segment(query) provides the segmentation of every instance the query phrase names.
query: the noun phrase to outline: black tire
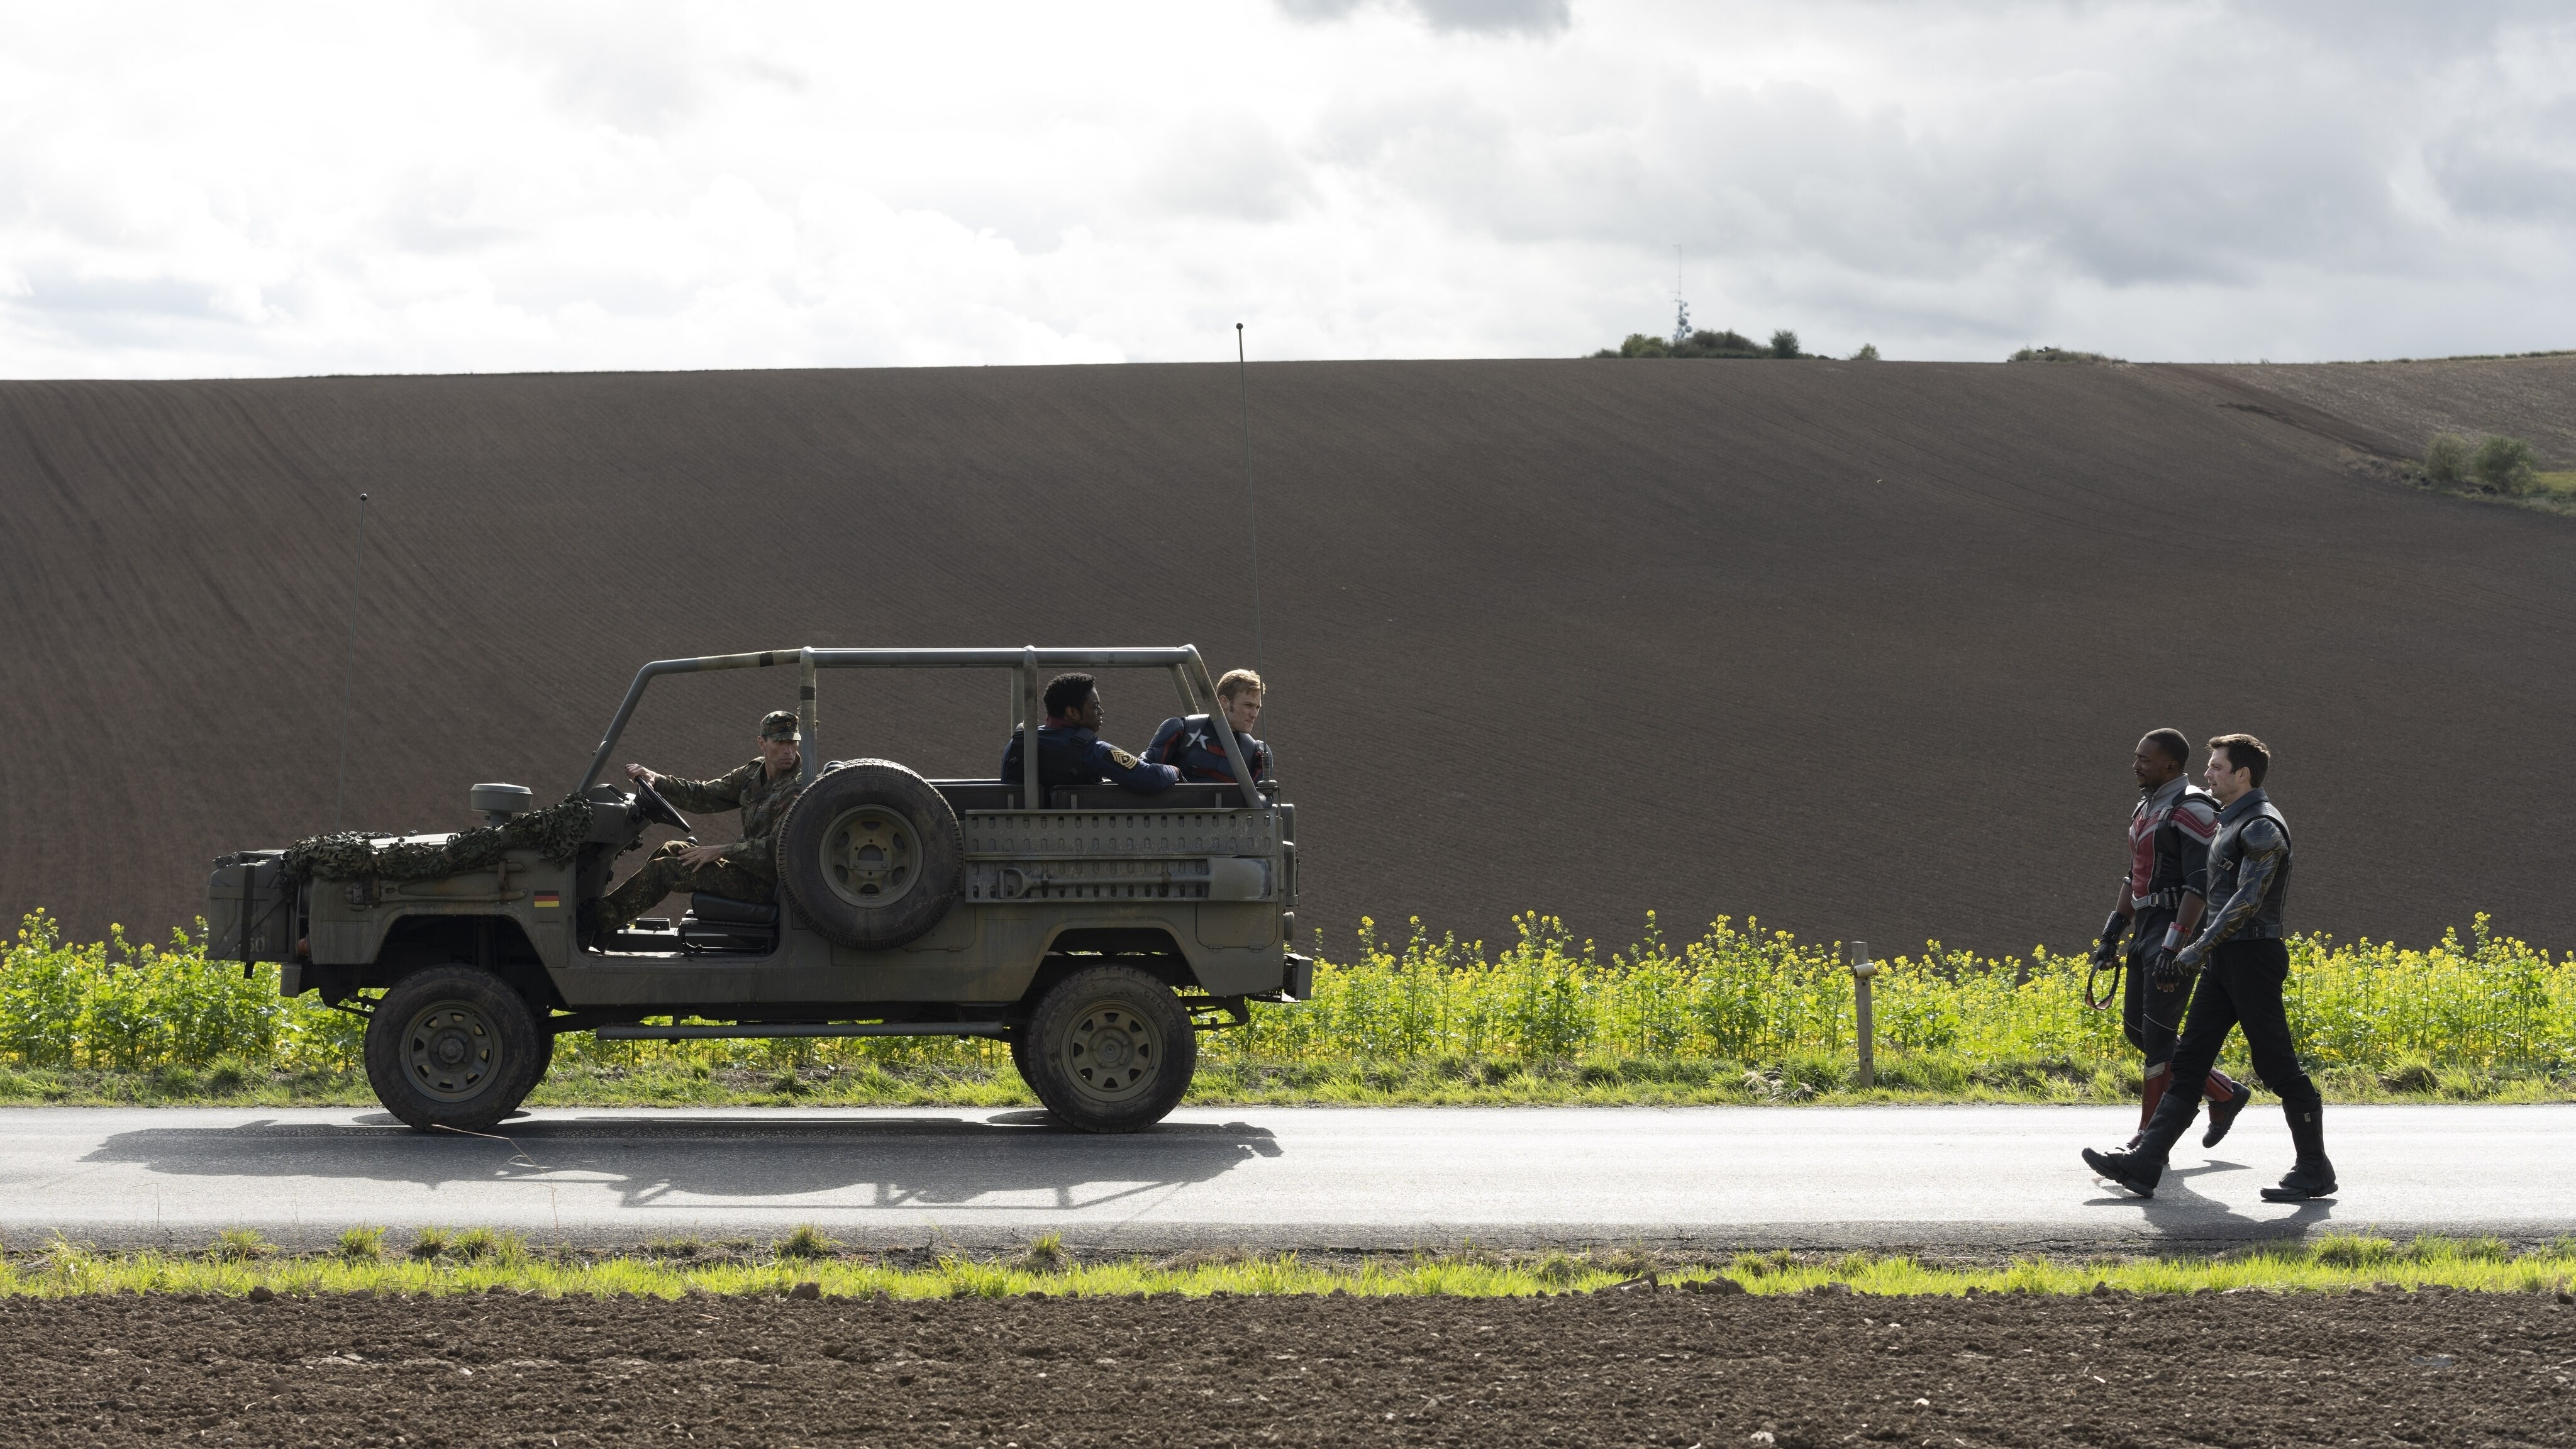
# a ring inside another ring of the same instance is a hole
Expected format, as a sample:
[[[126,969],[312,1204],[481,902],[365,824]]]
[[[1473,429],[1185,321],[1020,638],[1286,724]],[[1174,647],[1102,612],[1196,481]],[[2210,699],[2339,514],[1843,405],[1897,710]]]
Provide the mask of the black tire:
[[[1008,1041],[1012,1062],[1017,1073],[1034,1093],[1037,1089],[1037,1084],[1028,1049],[1032,1027],[1028,1024],[1023,1024],[1013,1029]]]
[[[963,895],[964,837],[953,808],[924,778],[897,763],[872,759],[855,761],[825,773],[796,800],[779,829],[776,862],[779,876],[806,923],[835,943],[853,948],[886,949],[914,940],[937,926]]]
[[[551,1058],[551,1042],[526,1001],[498,977],[468,965],[430,968],[404,977],[377,1002],[365,1033],[364,1054],[370,1083],[386,1109],[417,1130],[485,1131],[511,1113],[540,1080]]]
[[[1040,1001],[1025,1034],[1025,1047],[1015,1045],[1015,1061],[1047,1110],[1065,1125],[1088,1133],[1134,1132],[1161,1120],[1181,1101],[1195,1072],[1196,1030],[1169,986],[1144,971],[1128,966],[1102,965],[1080,970],[1053,987]]]

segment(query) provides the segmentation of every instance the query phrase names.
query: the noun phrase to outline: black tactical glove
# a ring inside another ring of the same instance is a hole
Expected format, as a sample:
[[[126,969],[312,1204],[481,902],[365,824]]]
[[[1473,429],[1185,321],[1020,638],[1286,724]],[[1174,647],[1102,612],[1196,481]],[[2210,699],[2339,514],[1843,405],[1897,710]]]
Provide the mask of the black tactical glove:
[[[2114,911],[2105,923],[2098,936],[2098,942],[2090,958],[2093,965],[2106,968],[2118,963],[2120,943],[2131,921],[2126,914]]]
[[[2171,991],[2180,987],[2193,973],[2183,967],[2179,954],[2159,947],[2151,953],[2148,969],[2150,979],[2159,991]]]

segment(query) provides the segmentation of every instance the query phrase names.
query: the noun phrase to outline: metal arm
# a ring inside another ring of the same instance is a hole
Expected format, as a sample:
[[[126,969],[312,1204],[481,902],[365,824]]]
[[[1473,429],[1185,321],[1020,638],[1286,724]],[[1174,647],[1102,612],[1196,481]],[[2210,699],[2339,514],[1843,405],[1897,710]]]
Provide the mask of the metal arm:
[[[2203,960],[2214,947],[2227,941],[2258,913],[2281,861],[2287,854],[2286,847],[2276,847],[2270,850],[2245,854],[2240,861],[2235,889],[2229,900],[2207,920],[2204,931],[2190,946]]]

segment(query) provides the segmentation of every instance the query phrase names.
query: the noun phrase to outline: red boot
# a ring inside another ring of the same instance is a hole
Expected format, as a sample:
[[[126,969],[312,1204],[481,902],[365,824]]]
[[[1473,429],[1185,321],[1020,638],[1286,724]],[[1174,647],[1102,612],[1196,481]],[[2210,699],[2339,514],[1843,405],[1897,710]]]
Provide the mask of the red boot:
[[[2123,1152],[2134,1152],[2142,1139],[2145,1129],[2154,1116],[2171,1082],[2170,1067],[2161,1068],[2144,1078],[2142,1089],[2139,1129],[2124,1146]]]
[[[2213,1068],[2208,1077],[2205,1091],[2209,1104],[2210,1119],[2202,1140],[2205,1148],[2215,1147],[2228,1133],[2237,1117],[2251,1100],[2251,1086],[2239,1083]]]

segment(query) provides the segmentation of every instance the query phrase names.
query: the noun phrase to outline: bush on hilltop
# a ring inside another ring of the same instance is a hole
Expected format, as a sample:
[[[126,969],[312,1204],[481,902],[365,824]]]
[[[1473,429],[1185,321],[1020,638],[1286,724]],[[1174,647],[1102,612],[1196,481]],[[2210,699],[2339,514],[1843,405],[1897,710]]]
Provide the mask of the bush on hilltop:
[[[2470,467],[2480,484],[2490,491],[2512,495],[2527,493],[2532,488],[2536,471],[2536,456],[2531,446],[2522,440],[2500,436],[2490,436],[2482,442],[2471,457]]]
[[[2007,360],[2011,362],[2066,362],[2108,365],[2124,365],[2126,360],[2100,353],[2045,346],[2041,347],[2023,347],[2012,354]]]
[[[1804,356],[1799,350],[1796,333],[1784,329],[1774,333],[1770,346],[1759,344],[1731,329],[1711,330],[1703,329],[1690,332],[1679,341],[1641,333],[1631,333],[1618,348],[1603,348],[1592,355],[1597,358],[1709,358],[1732,359],[1793,358]]]
[[[2420,467],[2422,480],[2442,488],[2467,488],[2477,492],[2516,497],[2532,493],[2540,484],[2535,450],[2523,440],[2502,436],[2489,436],[2473,447],[2465,437],[2449,433],[2437,434],[2428,444]]]
[[[2427,477],[2437,483],[2445,485],[2459,484],[2468,465],[2472,447],[2466,439],[2452,434],[2438,434],[2429,442],[2424,459],[2424,466]]]

